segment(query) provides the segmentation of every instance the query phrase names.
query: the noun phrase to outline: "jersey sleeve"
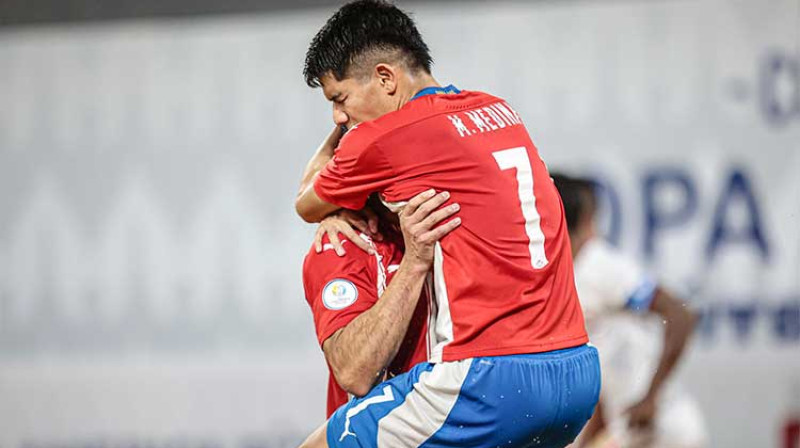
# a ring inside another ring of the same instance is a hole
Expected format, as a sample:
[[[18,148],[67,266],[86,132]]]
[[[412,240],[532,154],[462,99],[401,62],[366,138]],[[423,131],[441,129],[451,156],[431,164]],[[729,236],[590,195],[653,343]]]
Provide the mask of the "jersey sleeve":
[[[394,172],[388,160],[384,155],[374,136],[375,132],[366,124],[349,131],[342,139],[333,157],[321,171],[315,180],[314,187],[316,193],[322,200],[341,207],[356,210],[363,208],[368,197],[372,193],[381,191],[391,183],[394,177]]]
[[[587,297],[587,303],[583,306],[593,312],[610,311],[626,309],[639,312],[648,310],[656,291],[657,284],[637,262],[604,242],[590,242],[591,246],[585,248],[587,252],[581,260],[576,269],[576,281],[580,296],[583,291]]]
[[[341,258],[330,248],[318,254],[312,249],[306,257],[303,268],[303,279],[306,300],[312,311],[316,333],[320,346],[334,333],[348,324],[359,315],[373,306],[377,300],[377,258],[353,247]]]

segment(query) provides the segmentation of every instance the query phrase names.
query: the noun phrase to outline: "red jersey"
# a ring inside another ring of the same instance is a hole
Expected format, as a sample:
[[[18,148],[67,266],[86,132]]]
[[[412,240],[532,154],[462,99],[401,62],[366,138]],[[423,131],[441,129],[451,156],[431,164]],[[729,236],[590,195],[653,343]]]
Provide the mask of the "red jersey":
[[[331,161],[323,169],[313,185],[318,196],[325,201],[354,210],[362,208],[370,193],[379,192],[386,203],[400,203],[429,188],[451,192],[451,201],[461,204],[462,225],[437,243],[433,274],[435,297],[430,326],[430,362],[451,361],[472,357],[544,352],[588,343],[583,317],[575,289],[570,245],[561,199],[518,114],[505,101],[485,93],[464,91],[456,94],[422,96],[407,103],[401,109],[355,127],[343,137]]]
[[[325,340],[375,304],[398,268],[402,257],[402,250],[390,242],[372,242],[378,255],[371,255],[352,245],[342,258],[337,255],[325,239],[324,250],[317,255],[313,247],[306,256],[303,268],[303,278],[306,299],[312,311],[318,340],[321,347]],[[406,372],[415,365],[427,359],[426,335],[429,299],[423,291],[404,339],[394,359],[386,371],[390,377]],[[328,418],[339,407],[348,401],[348,394],[340,387],[331,372],[329,376],[327,407]],[[346,247],[351,244],[348,240],[342,239]]]

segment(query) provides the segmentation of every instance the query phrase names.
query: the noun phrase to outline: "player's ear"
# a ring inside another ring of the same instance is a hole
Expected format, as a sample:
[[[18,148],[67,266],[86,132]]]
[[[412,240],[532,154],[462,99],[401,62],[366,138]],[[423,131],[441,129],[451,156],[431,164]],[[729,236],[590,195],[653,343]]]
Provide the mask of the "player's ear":
[[[392,95],[397,91],[397,73],[394,67],[388,64],[380,63],[375,66],[375,74],[379,82],[381,87],[387,94]]]

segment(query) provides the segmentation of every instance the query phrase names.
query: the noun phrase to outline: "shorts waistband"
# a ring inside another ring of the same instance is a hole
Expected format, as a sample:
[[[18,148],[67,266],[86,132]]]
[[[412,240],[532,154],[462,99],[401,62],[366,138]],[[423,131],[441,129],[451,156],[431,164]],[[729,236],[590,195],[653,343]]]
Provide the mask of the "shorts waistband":
[[[577,346],[545,352],[497,356],[491,357],[480,357],[475,359],[507,359],[532,360],[530,361],[560,359],[581,354],[589,351],[595,347],[590,344],[584,344]]]

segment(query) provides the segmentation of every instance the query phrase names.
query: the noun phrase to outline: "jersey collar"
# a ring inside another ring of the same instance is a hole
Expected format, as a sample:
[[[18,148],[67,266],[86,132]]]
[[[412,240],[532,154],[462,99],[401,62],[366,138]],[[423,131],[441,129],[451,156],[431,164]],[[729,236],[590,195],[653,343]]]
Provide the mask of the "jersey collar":
[[[451,84],[445,87],[438,87],[434,86],[425,88],[420,91],[413,96],[410,101],[412,101],[418,98],[428,95],[434,94],[438,94],[461,93],[461,91],[453,85]]]

